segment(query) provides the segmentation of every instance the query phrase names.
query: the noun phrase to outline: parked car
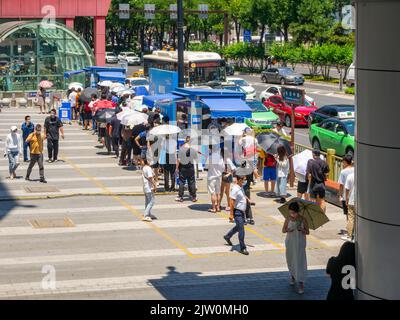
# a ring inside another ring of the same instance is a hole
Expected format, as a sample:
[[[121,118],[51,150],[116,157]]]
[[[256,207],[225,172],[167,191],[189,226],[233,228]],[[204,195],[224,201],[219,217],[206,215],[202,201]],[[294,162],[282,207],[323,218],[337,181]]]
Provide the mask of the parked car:
[[[261,74],[261,80],[265,83],[279,83],[282,85],[289,84],[302,85],[304,82],[304,77],[302,74],[296,73],[290,68],[286,67],[281,67],[277,68],[273,67],[263,71]]]
[[[272,86],[268,86],[267,89],[266,89],[260,93],[259,99],[263,102],[270,97],[274,95],[282,95],[281,90],[282,87],[278,85],[270,85]],[[315,103],[314,98],[311,97],[307,95],[305,95],[305,99],[311,104],[314,105]]]
[[[354,139],[355,119],[346,119],[330,118],[318,123],[312,124],[310,129],[309,136],[310,142],[313,148],[325,151],[328,149],[335,149],[337,156],[343,156],[347,154],[354,156]]]
[[[249,100],[254,100],[256,97],[256,90],[245,80],[241,78],[231,77],[227,77],[227,81],[241,87],[246,93],[246,99]]]
[[[291,119],[292,109],[291,105],[286,104],[281,96],[274,95],[264,101],[264,105],[271,109],[275,113],[279,116],[280,120],[284,122],[287,127],[291,127]],[[305,105],[301,106],[295,106],[295,126],[308,126],[309,124],[308,119],[311,112],[316,110],[317,108],[316,106],[309,104],[306,100]]]
[[[149,82],[146,78],[140,77],[131,77],[126,79],[129,80],[130,84],[133,87],[131,88],[140,87],[146,87],[147,91],[149,91],[149,87],[150,83]]]
[[[252,112],[252,119],[245,119],[245,123],[250,127],[262,129],[268,129],[273,128],[275,124],[279,121],[279,117],[275,113],[270,110],[258,100],[246,100],[247,105],[251,108]]]
[[[140,65],[141,63],[141,59],[135,53],[131,52],[121,52],[118,56],[118,60],[123,62],[127,61],[128,65]]]
[[[117,64],[119,62],[118,58],[114,53],[110,52],[106,52],[106,63],[111,64]]]
[[[235,72],[235,69],[233,64],[227,63],[226,66],[226,75],[229,76],[233,76]]]
[[[355,67],[354,63],[352,63],[349,68],[347,73],[346,80],[346,85],[349,87],[354,87],[355,83]]]
[[[347,118],[354,118],[355,114],[355,106],[353,105],[338,104],[336,105],[325,105],[310,113],[309,119],[310,125],[315,123],[319,123],[326,119],[334,117],[334,118],[338,118],[342,119]]]

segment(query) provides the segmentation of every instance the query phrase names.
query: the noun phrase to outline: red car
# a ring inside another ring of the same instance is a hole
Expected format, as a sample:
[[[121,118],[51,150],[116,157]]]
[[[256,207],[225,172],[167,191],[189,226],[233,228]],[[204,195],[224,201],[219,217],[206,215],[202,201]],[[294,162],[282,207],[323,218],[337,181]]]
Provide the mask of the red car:
[[[272,110],[276,114],[279,116],[281,121],[285,123],[286,126],[291,127],[291,106],[285,103],[280,95],[275,95],[270,97],[264,101],[264,105]],[[317,110],[318,107],[310,103],[306,99],[305,106],[297,106],[295,109],[295,126],[309,126],[308,118],[311,112]]]

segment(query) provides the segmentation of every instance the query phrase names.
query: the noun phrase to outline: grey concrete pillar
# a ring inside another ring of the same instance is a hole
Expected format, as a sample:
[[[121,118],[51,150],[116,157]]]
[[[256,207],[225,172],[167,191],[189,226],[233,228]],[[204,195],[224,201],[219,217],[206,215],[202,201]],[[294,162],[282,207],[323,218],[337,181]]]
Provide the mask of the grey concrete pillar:
[[[356,234],[357,262],[357,299],[400,299],[400,130],[400,0],[355,0],[356,12],[356,110],[357,124],[356,137],[357,141],[356,150],[357,211]]]

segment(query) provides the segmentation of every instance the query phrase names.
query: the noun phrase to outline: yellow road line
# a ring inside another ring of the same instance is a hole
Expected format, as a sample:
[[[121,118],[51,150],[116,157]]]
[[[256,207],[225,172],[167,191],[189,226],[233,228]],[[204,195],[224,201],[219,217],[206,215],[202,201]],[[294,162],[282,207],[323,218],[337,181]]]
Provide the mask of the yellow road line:
[[[127,202],[120,197],[116,195],[107,188],[104,184],[97,180],[88,173],[80,168],[67,158],[63,154],[62,156],[63,160],[67,163],[71,165],[73,169],[83,176],[87,178],[100,188],[107,194],[111,196],[135,216],[139,219],[142,219],[142,214]],[[190,252],[186,247],[163,230],[155,225],[151,223],[147,224],[157,233],[176,247],[183,251],[185,254],[191,258],[203,258],[207,255],[195,255]]]

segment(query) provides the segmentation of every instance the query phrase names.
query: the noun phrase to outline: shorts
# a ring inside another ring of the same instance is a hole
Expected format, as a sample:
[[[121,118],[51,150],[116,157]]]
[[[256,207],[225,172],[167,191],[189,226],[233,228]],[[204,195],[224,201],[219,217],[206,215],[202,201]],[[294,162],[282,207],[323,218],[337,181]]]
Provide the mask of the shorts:
[[[264,167],[263,170],[263,180],[266,181],[276,181],[277,179],[276,167]]]
[[[310,194],[311,198],[316,199],[318,196],[320,199],[324,199],[325,197],[326,190],[325,185],[324,183],[315,183],[310,186]]]
[[[308,189],[308,182],[299,182],[301,181],[298,182],[297,191],[298,193],[303,194],[307,193]]]
[[[233,182],[233,175],[231,174],[227,175],[227,173],[223,173],[222,178],[222,182],[228,184],[234,183]]]
[[[209,179],[208,178],[207,184],[208,188],[208,192],[211,194],[219,194],[221,191],[221,186],[222,178],[220,177],[214,177]]]
[[[86,112],[83,114],[84,120],[91,120],[92,118],[92,114],[90,112],[86,113]]]

